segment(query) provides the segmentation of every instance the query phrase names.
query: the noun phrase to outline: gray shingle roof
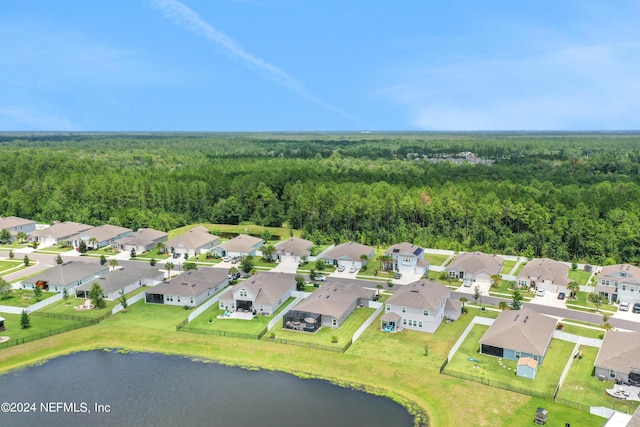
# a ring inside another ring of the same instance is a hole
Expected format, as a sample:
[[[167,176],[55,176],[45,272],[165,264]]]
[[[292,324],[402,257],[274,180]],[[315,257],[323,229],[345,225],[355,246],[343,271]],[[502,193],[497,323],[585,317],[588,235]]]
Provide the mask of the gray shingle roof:
[[[31,224],[35,224],[35,221],[21,218],[19,217],[11,216],[9,217],[0,217],[0,230],[4,229],[8,229],[20,226]]]
[[[388,248],[385,252],[386,255],[393,255],[393,254],[409,256],[415,256],[421,258],[423,254],[424,250],[423,248],[407,242],[403,242],[394,245]]]
[[[511,349],[511,350],[529,353],[536,355],[544,355],[548,345],[553,335],[557,320],[553,318],[540,314],[528,308],[520,310],[506,310],[502,311],[495,321],[484,334],[479,343],[502,348]]]
[[[337,246],[329,251],[325,254],[324,258],[335,259],[349,259],[355,261],[360,261],[360,256],[365,255],[370,258],[374,252],[374,248],[355,242],[349,242]]]
[[[492,276],[500,273],[504,262],[503,258],[496,255],[491,255],[481,252],[468,252],[460,254],[451,262],[447,268],[448,271],[453,268],[457,268],[460,270],[474,274],[485,271]]]
[[[186,297],[197,296],[229,279],[226,269],[207,267],[201,267],[197,270],[191,270],[175,277],[169,282],[164,282],[153,287],[146,292],[152,294],[163,294],[178,295]]]
[[[602,368],[615,370],[621,372],[630,372],[630,368],[640,369],[640,332],[631,332],[607,331],[596,359],[595,366]]]
[[[130,229],[123,227],[107,224],[92,228],[88,230],[83,231],[75,235],[70,237],[69,240],[73,240],[80,239],[86,236],[97,239],[98,242],[108,241],[109,240],[114,239],[121,235],[132,231]]]
[[[294,308],[295,311],[303,311],[337,318],[341,317],[354,302],[361,298],[367,299],[371,299],[376,292],[373,290],[365,289],[358,285],[351,283],[347,284],[341,283],[329,283],[322,286]]]
[[[598,279],[607,279],[618,282],[619,284],[640,285],[640,268],[627,264],[617,264],[602,267],[602,270],[598,274]]]
[[[255,304],[272,305],[278,301],[289,289],[295,289],[296,284],[295,279],[295,275],[283,273],[275,273],[261,272],[238,284],[237,289],[245,288],[250,290],[256,295]]]
[[[92,226],[80,223],[68,221],[67,222],[63,222],[52,225],[51,226],[37,231],[32,234],[39,238],[44,238],[50,236],[57,240],[63,239],[77,234],[89,229],[93,228]]]
[[[117,292],[117,291],[140,280],[157,277],[162,274],[158,268],[151,269],[144,265],[137,266],[129,265],[122,268],[118,268],[112,271],[96,280],[100,285],[105,293]],[[74,289],[79,290],[84,290],[89,291],[93,285],[94,282],[88,282]]]
[[[219,246],[223,248],[228,252],[249,253],[255,250],[263,240],[260,238],[251,236],[244,234],[240,234],[234,238],[220,244]]]
[[[80,261],[70,261],[59,265],[57,265],[34,276],[22,281],[26,284],[34,284],[40,281],[44,281],[50,286],[64,286],[78,282],[88,277],[107,272],[109,268],[108,266],[103,266],[98,263],[87,263]]]
[[[309,255],[311,247],[313,246],[313,242],[299,238],[293,237],[284,241],[278,242],[275,246],[277,252],[283,255],[291,255],[300,257]]]
[[[426,309],[434,311],[441,307],[450,295],[450,289],[438,282],[425,279],[421,279],[420,281],[410,284],[398,287],[396,291],[386,302],[388,304],[420,309]]]
[[[566,264],[547,258],[540,259],[534,259],[528,262],[517,276],[516,280],[527,279],[532,279],[538,281],[548,280],[557,285],[566,286],[570,281],[567,277],[569,268]]]
[[[201,226],[192,229],[166,242],[165,245],[167,248],[176,247],[182,247],[195,250],[208,245],[214,245],[219,241],[219,237],[211,234],[209,232],[205,227]]]

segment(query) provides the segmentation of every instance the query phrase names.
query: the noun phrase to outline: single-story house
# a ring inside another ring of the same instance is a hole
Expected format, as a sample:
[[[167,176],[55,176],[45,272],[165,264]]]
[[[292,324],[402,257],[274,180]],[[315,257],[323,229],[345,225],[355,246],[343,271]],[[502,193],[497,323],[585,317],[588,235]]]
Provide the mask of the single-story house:
[[[296,289],[295,275],[282,273],[261,272],[255,275],[225,291],[220,297],[219,302],[220,309],[235,311],[239,310],[246,311],[269,316],[273,314],[292,294]]]
[[[450,298],[451,290],[439,282],[427,279],[421,279],[420,281],[399,287],[396,291],[385,303],[385,313],[381,321],[381,330],[392,332],[400,328],[414,330],[422,332],[435,333],[445,316],[457,320],[461,312],[461,304],[458,304],[457,309],[447,311],[447,302]]]
[[[491,255],[481,252],[468,252],[459,254],[446,268],[446,271],[451,278],[464,279],[470,279],[477,282],[491,283],[491,276],[498,275],[502,269],[504,262],[502,257],[495,255]]]
[[[609,303],[621,301],[631,303],[629,304],[640,303],[640,268],[627,264],[614,264],[616,265],[603,266],[597,277],[596,291],[608,299]]]
[[[36,223],[35,221],[13,216],[8,217],[0,217],[0,230],[7,230],[10,234],[13,241],[18,233],[23,232],[28,236],[29,236],[36,231]]]
[[[110,246],[117,240],[132,234],[132,230],[128,228],[106,224],[83,231],[73,236],[69,237],[66,243],[75,248],[79,247],[81,241],[84,241],[88,248],[101,248],[106,246]]]
[[[139,228],[137,231],[130,235],[117,240],[113,243],[113,247],[122,251],[131,252],[134,248],[138,255],[139,254],[146,252],[154,248],[159,243],[168,241],[168,233],[148,228]]]
[[[506,310],[502,311],[480,340],[480,353],[510,360],[518,360],[523,357],[530,357],[541,365],[554,333],[557,321],[556,319],[538,313],[528,308],[520,310]]]
[[[48,246],[60,244],[66,244],[69,238],[92,228],[94,226],[68,221],[64,222],[56,223],[48,227],[35,231],[32,236],[35,241]]]
[[[429,266],[429,262],[424,259],[424,249],[418,246],[405,242],[391,246],[384,254],[391,257],[391,261],[387,264],[387,268],[402,274],[410,274],[423,276],[428,270]]]
[[[57,265],[29,278],[23,279],[22,284],[22,289],[35,289],[36,286],[45,291],[63,292],[63,289],[70,291],[76,287],[90,282],[92,283],[99,278],[108,274],[109,269],[108,265],[101,265],[97,262],[93,263],[89,263],[80,261],[70,261]]]
[[[640,332],[607,331],[597,355],[595,363],[595,375],[598,377],[611,380],[618,379],[624,382],[628,382],[636,386],[640,386]]]
[[[207,228],[203,226],[198,226],[166,242],[165,246],[170,252],[178,254],[182,256],[186,254],[190,257],[208,252],[214,247],[219,244],[220,240],[219,236],[211,234]]]
[[[516,371],[516,375],[522,377],[531,379],[535,379],[537,371],[538,365],[538,361],[530,357],[521,357],[517,363]]]
[[[195,270],[191,270],[174,277],[168,282],[161,283],[151,288],[145,292],[145,299],[146,303],[164,304],[169,305],[196,307],[226,287],[229,283],[228,275],[225,270],[208,267],[202,267]]]
[[[163,281],[164,274],[158,267],[152,267],[146,263],[130,263],[125,266],[122,266],[93,281],[85,283],[75,288],[76,297],[81,298],[88,298],[88,295],[94,283],[98,283],[101,287],[103,291],[105,299],[112,301],[118,299],[122,290],[126,295],[142,286],[154,286]]]
[[[225,242],[219,244],[210,251],[222,257],[226,256],[235,257],[253,256],[257,254],[258,249],[263,246],[264,242],[261,238],[256,237],[244,234],[239,234],[239,235]]]
[[[310,332],[314,332],[322,326],[338,328],[358,306],[368,305],[375,295],[375,291],[371,289],[366,289],[356,283],[343,283],[336,282],[323,285],[302,301],[293,309],[286,313],[283,319],[283,328]]]
[[[528,262],[517,276],[516,281],[520,287],[533,287],[537,289],[543,289],[552,292],[567,292],[567,286],[571,281],[567,278],[569,266],[561,262],[546,258],[534,259]]]
[[[346,242],[348,243],[341,244],[326,252],[322,258],[326,263],[337,267],[342,266],[346,268],[354,267],[359,269],[366,265],[367,261],[373,258],[375,253],[374,248],[355,242]],[[366,259],[362,259],[363,255]]]
[[[311,249],[313,246],[313,242],[299,238],[293,237],[286,240],[279,242],[275,245],[277,259],[281,262],[294,263],[299,264],[303,258],[308,258],[311,253]]]

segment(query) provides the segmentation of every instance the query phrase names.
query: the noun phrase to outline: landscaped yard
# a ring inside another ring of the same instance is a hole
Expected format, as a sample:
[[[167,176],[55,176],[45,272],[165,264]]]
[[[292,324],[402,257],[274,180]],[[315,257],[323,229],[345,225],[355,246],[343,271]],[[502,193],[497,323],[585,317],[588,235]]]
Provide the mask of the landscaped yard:
[[[578,309],[582,309],[585,311],[596,311],[597,309],[596,305],[588,301],[589,293],[585,292],[579,291],[576,296],[578,298],[569,300],[568,299],[567,304],[568,308]],[[599,309],[604,311],[615,312],[618,310],[618,307],[612,305],[606,304],[600,304]]]
[[[0,298],[0,305],[3,305],[19,307],[28,307],[38,302],[35,297],[34,290],[21,290],[13,289],[7,298]],[[46,299],[55,295],[55,292],[42,292],[40,299],[41,302]]]
[[[587,281],[588,281],[591,275],[591,273],[576,269],[577,270],[569,270],[567,277],[571,280],[576,282],[580,284],[581,285],[588,285]]]
[[[475,325],[472,330],[447,366],[445,372],[452,371],[475,377],[477,381],[492,385],[492,381],[497,387],[526,392],[530,391],[536,395],[551,397],[557,385],[563,369],[571,356],[574,344],[570,342],[553,339],[542,363],[539,367],[534,380],[516,376],[515,373],[517,365],[516,361],[498,358],[479,353],[479,341],[489,327],[481,325]]]
[[[315,333],[309,333],[284,329],[281,324],[274,327],[262,339],[268,339],[271,332],[275,333],[277,338],[310,343],[335,347],[340,348],[346,345],[348,341],[352,338],[353,334],[366,320],[370,316],[375,312],[375,309],[369,308],[361,308],[357,307],[339,328],[322,327]],[[338,343],[331,342],[334,336],[338,338]]]
[[[528,262],[521,262],[515,272],[514,271],[514,276],[516,276],[522,271],[524,267],[527,263]]]
[[[436,266],[440,266],[447,260],[449,256],[447,255],[441,254],[425,253],[424,259],[428,261],[430,265]]]
[[[76,298],[74,292],[70,290],[69,297],[67,300],[62,299],[40,310],[41,312],[61,314],[73,316],[80,316],[96,318],[100,317],[105,314],[110,313],[113,308],[119,302],[115,301],[106,301],[106,307],[102,309],[78,310],[73,307],[84,305],[83,304],[86,299]]]
[[[610,389],[614,387],[613,381],[600,381],[593,375],[594,371],[594,365],[598,352],[598,347],[579,346],[583,355],[582,359],[576,358],[572,360],[572,364],[563,384],[558,393],[558,398],[590,406],[602,406],[625,412],[629,410],[631,414],[639,406],[640,402],[623,401],[610,397],[605,393],[605,389]]]
[[[503,264],[503,267],[500,273],[501,274],[509,274],[510,272],[516,264],[518,262],[514,260],[505,260]]]
[[[564,332],[585,337],[589,338],[593,338],[602,339],[605,332],[605,330],[598,325],[591,324],[583,326],[579,325],[569,324],[562,322],[564,326],[563,331]],[[568,319],[569,322],[574,323],[579,323],[571,319]],[[598,329],[589,328],[584,326],[589,326],[598,327]]]
[[[20,266],[24,267],[24,265],[23,261],[13,259],[15,260],[0,260],[0,276],[7,274],[11,272],[17,271]]]
[[[272,316],[262,316],[258,315],[251,320],[234,319],[228,318],[220,319],[216,318],[226,311],[218,308],[219,304],[216,304],[187,324],[188,328],[196,328],[206,330],[214,330],[253,335],[257,335],[263,331],[272,318],[283,310],[288,305],[296,299],[292,297],[285,301],[282,305]],[[214,322],[209,324],[209,319]]]
[[[4,336],[8,336],[11,340],[20,339],[66,327],[80,322],[77,320],[67,320],[43,317],[32,315],[30,317],[30,323],[31,327],[26,329],[21,329],[21,315],[19,314],[0,313],[1,317],[5,318],[5,324],[6,330],[1,332],[0,335]]]

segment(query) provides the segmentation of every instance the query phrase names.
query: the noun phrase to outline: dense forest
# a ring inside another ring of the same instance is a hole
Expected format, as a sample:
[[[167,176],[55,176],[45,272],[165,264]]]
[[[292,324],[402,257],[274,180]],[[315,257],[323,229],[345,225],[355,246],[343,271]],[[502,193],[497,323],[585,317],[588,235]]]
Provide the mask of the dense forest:
[[[318,243],[352,240],[374,245],[408,241],[427,247],[482,251],[601,263],[610,257],[617,262],[640,262],[640,133],[511,133],[391,133],[373,134],[303,133],[262,134],[220,133],[105,134],[95,133],[8,133],[0,134],[0,217],[13,215],[45,222],[70,220],[90,224],[109,223],[133,228],[148,227],[166,230],[187,224],[203,222],[236,224],[242,222],[302,229],[304,236]],[[493,164],[455,163],[435,160],[470,151],[480,158],[494,160]]]

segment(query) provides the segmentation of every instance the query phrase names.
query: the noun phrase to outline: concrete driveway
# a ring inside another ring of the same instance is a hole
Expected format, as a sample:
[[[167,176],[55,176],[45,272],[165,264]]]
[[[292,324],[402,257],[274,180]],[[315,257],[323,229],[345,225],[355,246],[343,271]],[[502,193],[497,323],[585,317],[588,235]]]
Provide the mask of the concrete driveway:
[[[546,290],[544,296],[536,296],[529,301],[529,303],[543,305],[551,307],[566,308],[566,299],[560,301],[557,297],[558,293]]]
[[[462,283],[456,290],[458,292],[473,295],[475,294],[475,287],[478,286],[480,290],[480,294],[484,296],[489,296],[489,290],[491,285],[489,283],[481,282],[472,282],[471,286],[465,288]]]
[[[280,272],[285,273],[296,274],[298,267],[298,263],[294,262],[282,262],[282,261],[279,263],[273,268],[269,271],[276,272]]]

